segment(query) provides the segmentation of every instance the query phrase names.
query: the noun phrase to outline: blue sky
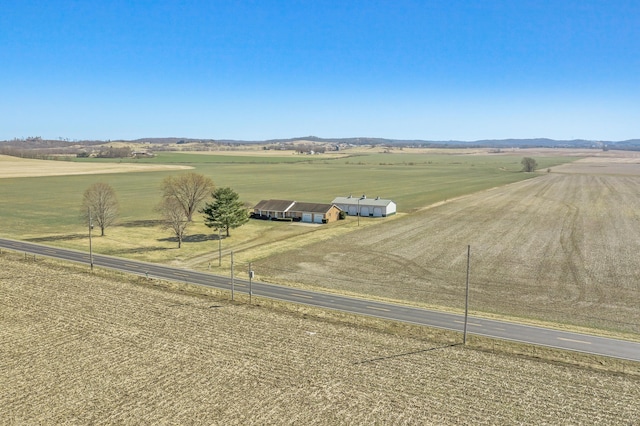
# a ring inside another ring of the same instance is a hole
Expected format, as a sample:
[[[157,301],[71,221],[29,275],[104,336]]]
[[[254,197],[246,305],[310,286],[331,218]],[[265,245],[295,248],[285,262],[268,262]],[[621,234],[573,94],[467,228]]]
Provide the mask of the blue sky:
[[[144,137],[181,137],[258,140],[312,135],[322,137],[379,137],[399,139],[464,140],[547,137],[557,139],[623,140],[640,137],[640,3],[636,0],[534,0],[528,1],[398,0],[394,1],[270,0],[209,1],[193,0],[32,1],[4,0],[0,2],[0,140],[32,136],[77,139],[132,139]]]

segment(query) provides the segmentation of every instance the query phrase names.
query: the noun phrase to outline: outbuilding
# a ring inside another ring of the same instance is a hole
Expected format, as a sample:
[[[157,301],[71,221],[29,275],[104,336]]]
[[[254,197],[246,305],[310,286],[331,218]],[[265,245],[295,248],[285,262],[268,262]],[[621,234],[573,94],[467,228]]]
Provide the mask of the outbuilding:
[[[367,198],[365,194],[360,197],[354,197],[351,194],[347,197],[337,197],[331,202],[348,214],[354,216],[385,217],[396,213],[396,203],[391,200],[378,197],[374,198]]]

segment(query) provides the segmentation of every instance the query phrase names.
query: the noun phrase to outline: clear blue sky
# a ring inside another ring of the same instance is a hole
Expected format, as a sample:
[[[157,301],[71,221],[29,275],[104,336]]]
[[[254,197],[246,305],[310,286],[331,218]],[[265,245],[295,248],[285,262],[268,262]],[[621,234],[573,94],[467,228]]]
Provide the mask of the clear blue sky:
[[[181,137],[258,140],[312,135],[322,137],[380,137],[401,139],[462,140],[545,137],[559,139],[623,140],[640,137],[640,1],[636,0],[421,0],[250,0],[157,0],[64,1],[0,0],[0,140],[31,136],[78,139],[133,139],[143,137]]]

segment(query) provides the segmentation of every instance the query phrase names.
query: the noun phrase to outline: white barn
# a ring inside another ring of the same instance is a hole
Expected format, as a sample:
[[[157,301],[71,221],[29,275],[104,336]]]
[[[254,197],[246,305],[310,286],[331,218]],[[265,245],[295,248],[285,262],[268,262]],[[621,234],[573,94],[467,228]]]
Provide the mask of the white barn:
[[[360,216],[381,217],[385,217],[396,213],[396,203],[388,199],[382,199],[378,197],[374,198],[367,198],[364,194],[360,197],[354,197],[350,195],[347,197],[337,197],[331,202],[348,214],[354,216],[359,214]]]

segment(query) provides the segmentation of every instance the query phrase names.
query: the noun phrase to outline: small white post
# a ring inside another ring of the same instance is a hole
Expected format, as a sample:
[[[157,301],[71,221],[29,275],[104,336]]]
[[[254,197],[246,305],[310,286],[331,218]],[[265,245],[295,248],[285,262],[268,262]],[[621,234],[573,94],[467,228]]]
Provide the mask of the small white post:
[[[254,270],[253,272],[251,265],[252,267],[251,261],[249,264],[249,272],[248,270],[249,278],[249,299],[250,305],[252,302],[252,279],[254,275]]]

